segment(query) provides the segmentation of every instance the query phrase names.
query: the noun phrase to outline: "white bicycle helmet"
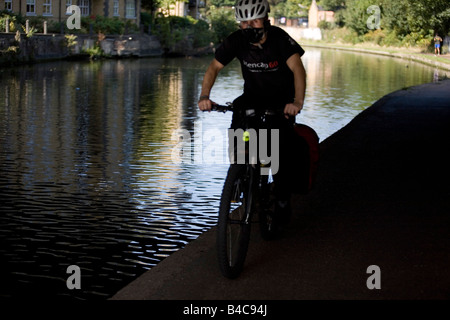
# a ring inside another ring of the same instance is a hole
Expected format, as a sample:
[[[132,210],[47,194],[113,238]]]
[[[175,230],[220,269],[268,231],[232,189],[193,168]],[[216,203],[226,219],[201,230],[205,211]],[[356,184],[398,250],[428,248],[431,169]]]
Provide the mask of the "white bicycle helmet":
[[[267,0],[238,0],[235,9],[235,15],[237,21],[245,21],[252,20],[260,18],[264,18],[270,11],[269,4]]]

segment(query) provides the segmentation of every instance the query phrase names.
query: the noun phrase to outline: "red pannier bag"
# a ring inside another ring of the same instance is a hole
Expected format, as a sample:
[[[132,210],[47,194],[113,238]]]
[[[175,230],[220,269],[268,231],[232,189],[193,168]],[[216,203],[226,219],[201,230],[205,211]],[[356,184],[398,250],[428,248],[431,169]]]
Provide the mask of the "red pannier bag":
[[[293,192],[296,193],[306,194],[312,189],[318,168],[319,156],[319,138],[314,129],[304,124],[300,124],[296,123],[294,127],[295,133],[296,133],[295,142],[298,146],[297,150],[294,154],[295,162],[295,166],[292,170],[294,176],[295,182],[293,186]]]

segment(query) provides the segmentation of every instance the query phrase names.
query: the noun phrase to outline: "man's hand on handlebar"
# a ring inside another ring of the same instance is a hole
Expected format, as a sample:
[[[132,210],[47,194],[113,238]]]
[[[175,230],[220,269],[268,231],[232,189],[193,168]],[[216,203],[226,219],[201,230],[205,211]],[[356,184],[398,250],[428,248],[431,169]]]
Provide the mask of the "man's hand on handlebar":
[[[294,117],[300,113],[303,107],[302,103],[298,102],[299,101],[294,101],[294,102],[286,104],[284,111],[285,117],[288,118],[291,116],[292,117]]]
[[[208,96],[201,96],[198,102],[198,106],[201,111],[211,111],[211,108],[213,104],[216,104],[208,98],[210,97]]]

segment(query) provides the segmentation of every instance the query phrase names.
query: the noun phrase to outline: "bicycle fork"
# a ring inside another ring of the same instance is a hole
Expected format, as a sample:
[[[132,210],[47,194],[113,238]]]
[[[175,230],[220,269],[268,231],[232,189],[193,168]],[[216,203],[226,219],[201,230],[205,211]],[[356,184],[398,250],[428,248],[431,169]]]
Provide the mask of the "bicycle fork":
[[[248,187],[247,194],[248,192],[246,199],[247,197],[245,212],[246,217],[245,218],[245,224],[251,223],[251,215],[252,209],[251,211],[252,206],[253,190],[252,191],[253,185],[253,171],[251,167],[249,166],[248,165],[247,170],[249,170],[249,178]]]

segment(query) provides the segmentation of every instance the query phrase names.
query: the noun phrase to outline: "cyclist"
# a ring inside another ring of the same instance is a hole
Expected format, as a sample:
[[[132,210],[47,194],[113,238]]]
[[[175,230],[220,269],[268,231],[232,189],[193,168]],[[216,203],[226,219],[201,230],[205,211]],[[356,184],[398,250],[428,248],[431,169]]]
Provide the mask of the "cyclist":
[[[210,64],[205,73],[198,105],[199,109],[203,111],[209,111],[213,103],[210,98],[210,93],[219,72],[236,57],[240,61],[244,83],[244,93],[233,102],[234,110],[231,128],[235,129],[240,128],[244,112],[240,111],[245,109],[264,110],[280,110],[286,115],[271,123],[271,128],[279,129],[280,154],[279,170],[275,176],[277,204],[276,209],[282,215],[287,217],[290,213],[290,197],[291,193],[288,181],[289,175],[289,157],[292,146],[290,137],[293,133],[292,128],[295,116],[302,110],[305,95],[306,79],[306,73],[301,58],[304,52],[300,45],[279,27],[271,26],[268,17],[270,10],[267,0],[238,0],[235,9],[235,15],[241,29],[234,32],[225,39],[215,52],[215,57]]]

